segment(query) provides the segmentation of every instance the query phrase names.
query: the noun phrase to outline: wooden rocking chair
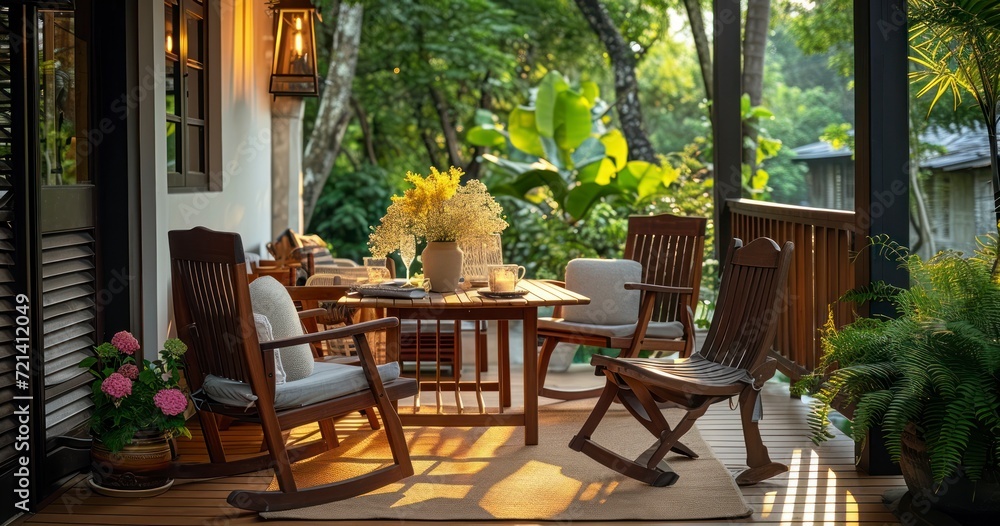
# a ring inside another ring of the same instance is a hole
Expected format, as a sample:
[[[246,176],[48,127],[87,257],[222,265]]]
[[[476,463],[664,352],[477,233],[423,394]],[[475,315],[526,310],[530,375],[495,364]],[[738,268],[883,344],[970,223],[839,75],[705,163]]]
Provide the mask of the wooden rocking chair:
[[[637,336],[635,328],[629,327],[623,333],[620,326],[605,326],[568,322],[562,318],[562,308],[557,307],[552,317],[539,319],[538,336],[545,338],[538,356],[539,395],[551,398],[569,400],[597,397],[601,392],[601,387],[582,390],[565,390],[545,386],[548,365],[556,345],[563,342],[621,350],[620,357],[635,357],[640,350],[679,352],[682,357],[690,355],[694,347],[694,310],[697,306],[701,280],[704,243],[707,219],[699,217],[688,217],[660,214],[651,216],[630,216],[624,257],[642,264],[641,283],[660,286],[657,290],[642,289],[641,312],[648,311],[647,323],[643,334]],[[596,308],[610,298],[592,298],[590,309]]]
[[[417,394],[416,381],[404,378],[382,379],[381,375],[393,377],[376,365],[364,334],[397,326],[398,320],[389,318],[316,333],[259,343],[252,311],[242,244],[239,235],[198,228],[186,231],[169,231],[174,309],[179,336],[190,348],[185,358],[187,380],[198,412],[211,463],[171,465],[170,475],[177,478],[202,478],[226,476],[273,468],[281,491],[234,490],[227,499],[231,505],[248,510],[269,511],[289,509],[345,499],[377,489],[413,474],[405,439],[393,401]],[[347,480],[301,489],[297,487],[290,466],[291,462],[314,456],[338,445],[334,420],[340,416],[377,406],[393,457],[393,464]],[[311,377],[275,386],[275,349],[335,338],[353,338],[361,365],[319,364]],[[262,426],[267,453],[237,460],[227,458],[215,417],[219,415]],[[322,439],[287,449],[281,431],[318,421]],[[248,402],[241,404],[221,401],[206,394],[206,385],[221,379]],[[336,370],[336,375],[319,377]]]
[[[696,459],[696,454],[679,440],[711,405],[738,396],[749,469],[735,478],[740,485],[753,484],[787,471],[787,466],[772,462],[762,441],[758,425],[762,412],[759,389],[775,372],[777,362],[766,355],[775,336],[779,311],[786,306],[784,294],[793,247],[789,241],[780,250],[775,242],[767,238],[758,238],[744,248],[740,239],[734,239],[730,246],[715,313],[703,349],[689,358],[666,360],[594,356],[591,363],[608,378],[603,392],[587,421],[570,443],[570,447],[622,474],[657,487],[674,484],[678,477],[663,460],[669,450]],[[594,442],[590,437],[616,398],[658,440],[635,460],[627,459]],[[687,415],[672,429],[659,409],[663,406],[684,408]],[[635,285],[650,292],[662,287]],[[642,319],[650,319],[647,311]]]

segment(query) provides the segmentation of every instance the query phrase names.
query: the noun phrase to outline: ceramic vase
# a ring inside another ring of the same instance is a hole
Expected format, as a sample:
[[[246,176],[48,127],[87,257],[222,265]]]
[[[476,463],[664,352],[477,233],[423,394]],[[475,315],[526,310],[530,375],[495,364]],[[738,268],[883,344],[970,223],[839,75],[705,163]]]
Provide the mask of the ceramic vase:
[[[422,254],[422,259],[424,277],[430,280],[431,292],[454,292],[459,286],[459,281],[462,275],[463,253],[456,242],[433,241],[428,243]]]

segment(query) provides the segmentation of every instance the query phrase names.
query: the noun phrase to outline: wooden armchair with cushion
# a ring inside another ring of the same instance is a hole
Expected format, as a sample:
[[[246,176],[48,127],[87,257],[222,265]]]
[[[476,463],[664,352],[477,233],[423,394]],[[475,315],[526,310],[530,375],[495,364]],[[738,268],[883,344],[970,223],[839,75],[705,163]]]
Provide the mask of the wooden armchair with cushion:
[[[546,397],[568,400],[599,396],[601,388],[578,390],[563,390],[545,386],[548,364],[556,345],[561,342],[621,350],[620,357],[636,357],[640,350],[678,352],[683,356],[689,356],[694,348],[694,310],[698,301],[707,219],[660,214],[651,216],[630,216],[624,260],[574,260],[567,265],[565,287],[591,298],[590,305],[557,308],[551,317],[539,318],[537,334],[545,339],[539,353],[539,394]],[[641,335],[636,332],[641,307],[649,317]],[[626,283],[641,283],[654,286],[642,289],[626,287]]]
[[[763,417],[759,392],[763,385],[775,372],[777,362],[767,354],[773,342],[780,310],[786,307],[784,294],[793,247],[789,241],[781,249],[769,238],[760,238],[744,247],[738,238],[731,243],[714,316],[703,349],[688,358],[669,360],[594,356],[591,362],[606,378],[606,385],[595,407],[583,427],[570,443],[570,447],[620,473],[654,486],[672,485],[679,478],[662,459],[671,451],[694,458],[696,454],[679,441],[711,405],[738,397],[749,468],[735,478],[740,485],[753,484],[787,471],[787,467],[771,460],[761,438],[758,421]],[[615,398],[657,439],[651,446],[635,460],[626,458],[593,441],[591,437]],[[683,408],[685,415],[672,429],[661,412],[663,406]],[[642,323],[651,317],[644,311]],[[656,290],[656,286],[636,286]]]
[[[302,336],[300,318],[284,287],[272,278],[261,278],[248,285],[242,244],[239,235],[199,228],[169,232],[174,308],[179,337],[190,347],[184,361],[211,462],[198,464],[174,464],[170,475],[179,478],[219,477],[273,468],[280,491],[235,490],[228,497],[229,504],[254,511],[282,510],[340,500],[377,489],[413,474],[401,424],[391,402],[417,393],[415,381],[399,377],[398,364],[375,365],[364,334],[396,326],[398,320],[390,318]],[[377,406],[393,457],[393,464],[343,481],[306,488],[298,488],[289,464],[338,446],[334,422],[340,416]],[[216,415],[261,425],[268,453],[236,460],[227,457],[216,421]],[[308,343],[333,338],[353,338],[361,366],[314,362]],[[318,421],[322,439],[287,449],[282,431]],[[258,331],[271,331],[272,340],[261,344]],[[277,379],[279,366],[284,372],[284,384]]]

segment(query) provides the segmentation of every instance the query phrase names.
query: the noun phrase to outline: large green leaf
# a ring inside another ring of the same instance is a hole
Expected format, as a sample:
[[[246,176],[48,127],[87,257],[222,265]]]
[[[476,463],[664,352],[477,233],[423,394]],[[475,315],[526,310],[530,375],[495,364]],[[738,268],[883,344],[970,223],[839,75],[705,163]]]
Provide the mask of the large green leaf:
[[[591,135],[592,124],[590,114],[590,104],[586,97],[572,90],[564,90],[557,95],[556,110],[554,121],[556,125],[554,137],[560,149],[569,152],[575,149]]]
[[[522,197],[533,189],[544,186],[548,188],[552,193],[553,199],[562,204],[566,197],[568,189],[567,183],[559,172],[550,170],[538,169],[534,169],[521,174],[511,185]]]
[[[659,166],[654,164],[642,174],[642,179],[639,180],[639,187],[636,189],[639,193],[639,199],[644,199],[650,196],[660,193],[663,189],[663,173]]]
[[[566,212],[570,215],[573,220],[578,220],[586,216],[590,209],[603,197],[620,194],[621,190],[614,185],[602,185],[595,183],[585,183],[571,189],[568,194],[566,199],[565,206]]]
[[[586,166],[599,161],[606,157],[605,146],[597,139],[593,137],[589,137],[584,141],[575,149],[571,155],[574,168],[579,170]]]
[[[577,176],[577,180],[582,183],[595,182],[602,185],[606,185],[610,183],[616,172],[614,164],[609,158],[605,157],[599,160],[601,161],[589,164],[578,171]]]
[[[630,161],[618,172],[617,181],[618,186],[624,189],[638,192],[641,183],[648,178],[660,176],[659,168],[654,164],[644,161]]]
[[[567,159],[563,159],[563,151],[560,150],[555,140],[550,137],[540,137],[540,142],[542,147],[543,155],[540,157],[543,157],[554,165],[559,169],[565,169]]]
[[[609,131],[602,136],[600,140],[605,146],[606,155],[614,160],[614,163],[617,170],[623,169],[626,165],[628,156],[628,146],[626,141],[622,134],[619,130],[615,129]]]
[[[589,81],[585,81],[580,83],[580,89],[585,97],[589,100],[591,106],[593,106],[597,101],[599,97],[600,91],[598,86],[595,82]]]
[[[471,144],[475,146],[492,147],[497,146],[501,146],[506,143],[506,136],[491,125],[482,125],[471,128],[466,135],[466,140]]]
[[[543,79],[538,88],[535,103],[535,108],[537,119],[536,125],[538,134],[545,137],[553,137],[555,129],[557,125],[555,120],[556,114],[557,98],[560,93],[568,89],[568,85],[560,73],[556,71],[550,71]]]
[[[535,163],[531,163],[512,161],[507,159],[499,158],[493,155],[483,155],[483,159],[493,163],[512,176],[519,176],[527,172],[538,169],[539,165]]]
[[[508,131],[512,145],[516,148],[530,155],[540,157],[545,155],[536,126],[536,112],[529,108],[519,107],[511,111],[508,121]]]

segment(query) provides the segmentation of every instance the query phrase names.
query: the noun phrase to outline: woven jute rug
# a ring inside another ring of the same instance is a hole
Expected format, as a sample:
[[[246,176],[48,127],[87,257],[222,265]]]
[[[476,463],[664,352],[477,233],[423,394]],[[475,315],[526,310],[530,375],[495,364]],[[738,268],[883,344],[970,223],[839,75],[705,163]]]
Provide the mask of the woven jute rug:
[[[680,476],[674,486],[654,488],[618,474],[567,446],[590,413],[575,403],[561,407],[548,406],[541,409],[539,445],[524,446],[523,428],[500,427],[444,428],[439,427],[405,428],[415,475],[359,497],[301,509],[260,514],[268,519],[356,520],[365,519],[452,520],[460,521],[509,520],[591,521],[724,519],[746,517],[752,513],[729,472],[693,428],[682,441],[701,456],[695,460],[669,453],[666,460]],[[299,488],[341,480],[379,467],[390,457],[383,433],[364,428],[341,433],[341,447],[293,466]],[[653,437],[624,411],[610,411],[594,437],[598,442],[635,458],[653,442]],[[667,417],[675,422],[681,413],[670,412]]]

